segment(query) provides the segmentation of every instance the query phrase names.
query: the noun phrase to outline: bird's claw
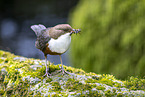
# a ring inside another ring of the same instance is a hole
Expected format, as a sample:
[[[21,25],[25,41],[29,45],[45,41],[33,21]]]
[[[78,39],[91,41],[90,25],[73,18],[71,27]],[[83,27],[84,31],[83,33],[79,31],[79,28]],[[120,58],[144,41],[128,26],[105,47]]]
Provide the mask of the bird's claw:
[[[45,76],[50,77],[51,75],[51,74],[46,72],[43,76],[44,78]]]
[[[71,74],[63,69],[61,69],[60,72],[62,72],[63,75],[67,74]]]

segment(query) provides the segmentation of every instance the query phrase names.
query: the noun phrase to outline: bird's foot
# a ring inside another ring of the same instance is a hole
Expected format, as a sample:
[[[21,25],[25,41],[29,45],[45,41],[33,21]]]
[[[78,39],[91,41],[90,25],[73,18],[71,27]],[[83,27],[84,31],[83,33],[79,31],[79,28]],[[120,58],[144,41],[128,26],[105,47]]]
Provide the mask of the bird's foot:
[[[46,72],[43,76],[44,77],[46,76],[49,77],[52,75],[50,73]]]
[[[63,75],[67,74],[71,74],[70,73],[61,68],[60,73],[61,71]]]

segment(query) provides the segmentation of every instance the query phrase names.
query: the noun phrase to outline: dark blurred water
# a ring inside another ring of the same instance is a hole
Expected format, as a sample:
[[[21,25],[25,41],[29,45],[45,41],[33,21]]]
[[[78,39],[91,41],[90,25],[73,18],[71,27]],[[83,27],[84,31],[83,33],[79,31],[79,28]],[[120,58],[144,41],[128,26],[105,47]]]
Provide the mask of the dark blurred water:
[[[9,51],[17,55],[22,55],[20,56],[35,58],[44,59],[43,53],[37,49],[35,47],[35,42],[36,38],[35,34],[30,28],[31,25],[36,24],[43,24],[47,27],[55,26],[57,24],[68,23],[68,15],[71,11],[73,7],[77,4],[78,0],[64,0],[60,1],[54,0],[41,0],[37,0],[27,1],[29,0],[23,1],[13,0],[10,2],[7,1],[9,0],[1,0],[0,14],[0,49],[4,50]],[[50,56],[49,54],[48,59],[48,60],[55,63],[55,64],[59,64],[60,63],[59,56]],[[69,58],[68,51],[67,52],[61,56],[63,56],[63,63],[66,65],[70,65],[68,56]]]

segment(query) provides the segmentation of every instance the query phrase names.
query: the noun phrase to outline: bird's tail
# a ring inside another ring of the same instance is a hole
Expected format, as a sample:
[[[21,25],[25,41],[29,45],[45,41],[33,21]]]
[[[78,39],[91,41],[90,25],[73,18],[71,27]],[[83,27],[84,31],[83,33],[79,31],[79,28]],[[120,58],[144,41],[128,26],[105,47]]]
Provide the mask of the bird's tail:
[[[38,37],[39,36],[41,35],[41,31],[46,29],[46,27],[44,25],[40,24],[38,25],[32,25],[31,28],[35,33]]]

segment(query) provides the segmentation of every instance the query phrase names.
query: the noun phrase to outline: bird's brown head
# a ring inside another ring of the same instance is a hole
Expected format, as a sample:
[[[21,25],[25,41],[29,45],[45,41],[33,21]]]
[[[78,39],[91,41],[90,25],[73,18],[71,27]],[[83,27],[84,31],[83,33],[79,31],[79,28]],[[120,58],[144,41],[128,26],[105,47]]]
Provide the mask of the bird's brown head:
[[[60,24],[53,27],[57,30],[62,30],[67,33],[67,32],[71,32],[73,30],[71,26],[68,24]]]
[[[53,27],[49,30],[49,36],[52,38],[56,39],[60,36],[66,33],[70,33],[71,36],[73,33],[77,33],[76,34],[80,32],[80,29],[74,29],[68,24],[60,24],[58,25],[57,25]]]
[[[68,24],[58,24],[60,25],[56,25],[55,28],[57,30],[61,30],[65,32],[63,33],[67,33],[76,34],[81,32],[81,30],[79,29],[74,29]]]

